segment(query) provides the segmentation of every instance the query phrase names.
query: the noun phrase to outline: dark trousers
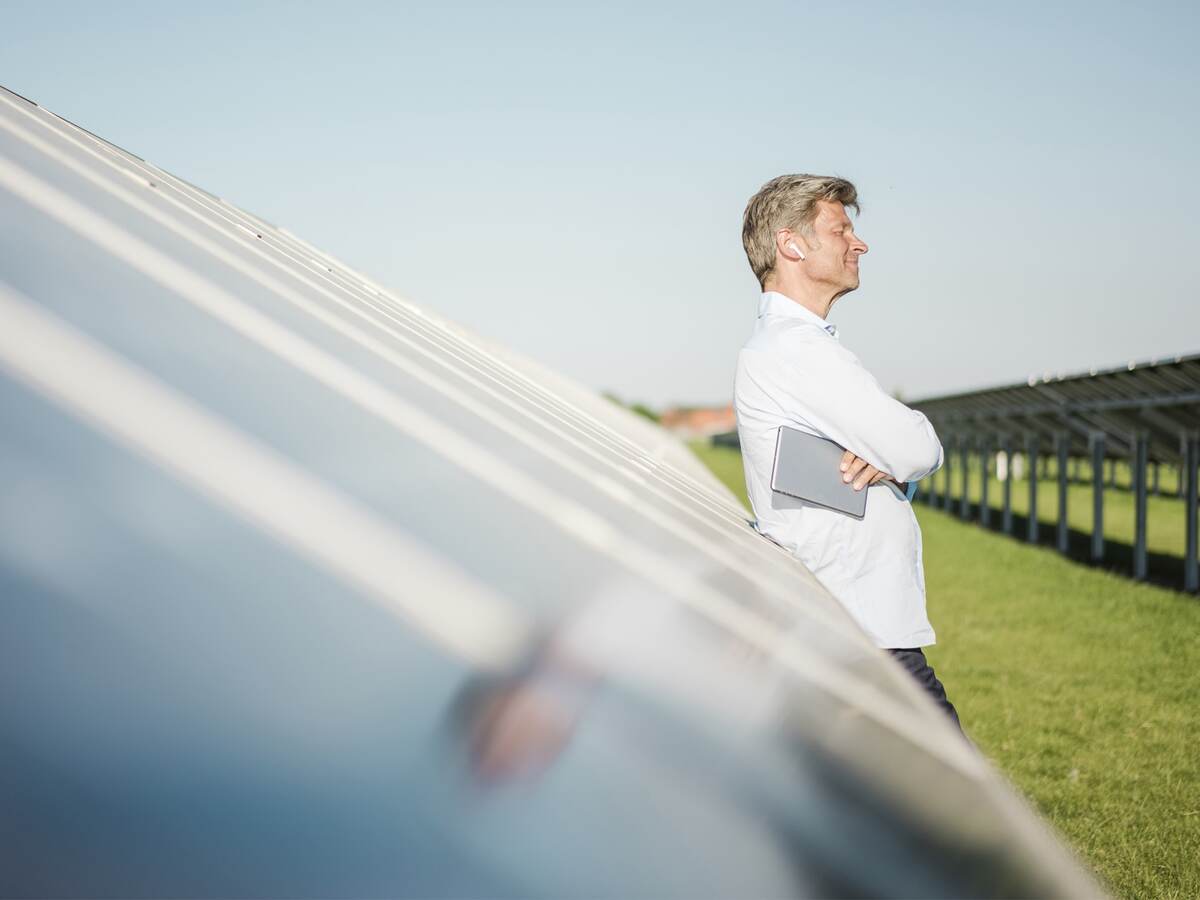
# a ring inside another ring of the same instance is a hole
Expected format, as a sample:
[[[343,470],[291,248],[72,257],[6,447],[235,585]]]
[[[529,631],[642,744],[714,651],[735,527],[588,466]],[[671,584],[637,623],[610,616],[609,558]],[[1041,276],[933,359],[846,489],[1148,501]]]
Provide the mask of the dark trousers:
[[[887,651],[909,672],[925,692],[929,694],[943,711],[951,718],[955,725],[961,732],[961,726],[956,710],[947,698],[944,687],[937,678],[933,669],[929,665],[921,648],[891,649]]]

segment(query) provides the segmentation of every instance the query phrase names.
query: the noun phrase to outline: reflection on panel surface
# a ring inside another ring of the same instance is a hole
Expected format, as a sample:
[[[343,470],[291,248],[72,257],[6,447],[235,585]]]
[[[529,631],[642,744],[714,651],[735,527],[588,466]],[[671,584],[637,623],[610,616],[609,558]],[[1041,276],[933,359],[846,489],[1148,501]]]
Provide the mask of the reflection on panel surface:
[[[736,503],[681,446],[654,427],[563,378],[387,292],[301,241],[14,96],[0,92],[0,651],[1,824],[9,850],[0,878],[3,895],[420,896],[1077,896],[1098,891],[1050,834],[874,648],[803,567],[754,532]]]

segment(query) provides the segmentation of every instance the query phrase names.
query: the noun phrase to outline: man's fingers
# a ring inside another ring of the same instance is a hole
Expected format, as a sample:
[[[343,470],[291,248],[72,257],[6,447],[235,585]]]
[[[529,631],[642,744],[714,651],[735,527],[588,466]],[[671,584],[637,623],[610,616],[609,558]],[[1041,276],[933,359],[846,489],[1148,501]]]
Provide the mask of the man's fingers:
[[[879,470],[868,464],[858,475],[854,483],[854,490],[859,491],[872,482],[876,475],[880,474]]]
[[[840,464],[844,483],[853,483],[853,488],[858,491],[869,485],[891,477],[888,473],[883,472],[870,464],[864,459],[856,456],[852,451],[845,451]]]
[[[866,460],[859,458],[854,458],[846,470],[843,476],[843,481],[848,483],[854,479],[865,468],[869,466]]]

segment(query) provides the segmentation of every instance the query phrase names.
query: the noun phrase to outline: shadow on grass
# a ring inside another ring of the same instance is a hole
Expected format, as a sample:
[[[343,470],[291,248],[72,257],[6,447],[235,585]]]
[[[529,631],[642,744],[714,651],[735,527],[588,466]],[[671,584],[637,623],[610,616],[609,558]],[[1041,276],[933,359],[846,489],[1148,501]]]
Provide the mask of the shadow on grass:
[[[1106,538],[1104,544],[1104,558],[1098,561],[1091,558],[1091,533],[1069,528],[1066,557],[1074,562],[1133,580],[1134,548],[1132,544]],[[1171,554],[1149,551],[1147,557],[1147,576],[1144,582],[1180,592],[1184,592],[1184,558]],[[1003,533],[1003,513],[992,507],[990,521],[985,527],[980,521],[980,504],[969,502],[966,517],[961,514],[961,501],[955,497],[949,509],[944,508],[940,495],[933,504],[927,495],[919,505],[996,533]],[[1036,545],[1057,548],[1057,524],[1039,521]],[[1012,512],[1011,538],[1028,543],[1028,516]]]

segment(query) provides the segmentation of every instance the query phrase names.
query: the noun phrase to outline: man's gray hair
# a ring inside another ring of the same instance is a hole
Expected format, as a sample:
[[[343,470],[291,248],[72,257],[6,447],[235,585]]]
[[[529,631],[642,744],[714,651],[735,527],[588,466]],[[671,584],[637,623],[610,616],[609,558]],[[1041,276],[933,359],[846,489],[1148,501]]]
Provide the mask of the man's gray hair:
[[[776,177],[766,183],[749,201],[744,212],[742,237],[745,251],[752,270],[762,286],[774,267],[776,250],[776,232],[785,228],[811,234],[812,224],[818,212],[817,203],[822,200],[836,201],[859,212],[856,187],[849,181],[835,176],[820,176],[808,174],[790,174]]]

